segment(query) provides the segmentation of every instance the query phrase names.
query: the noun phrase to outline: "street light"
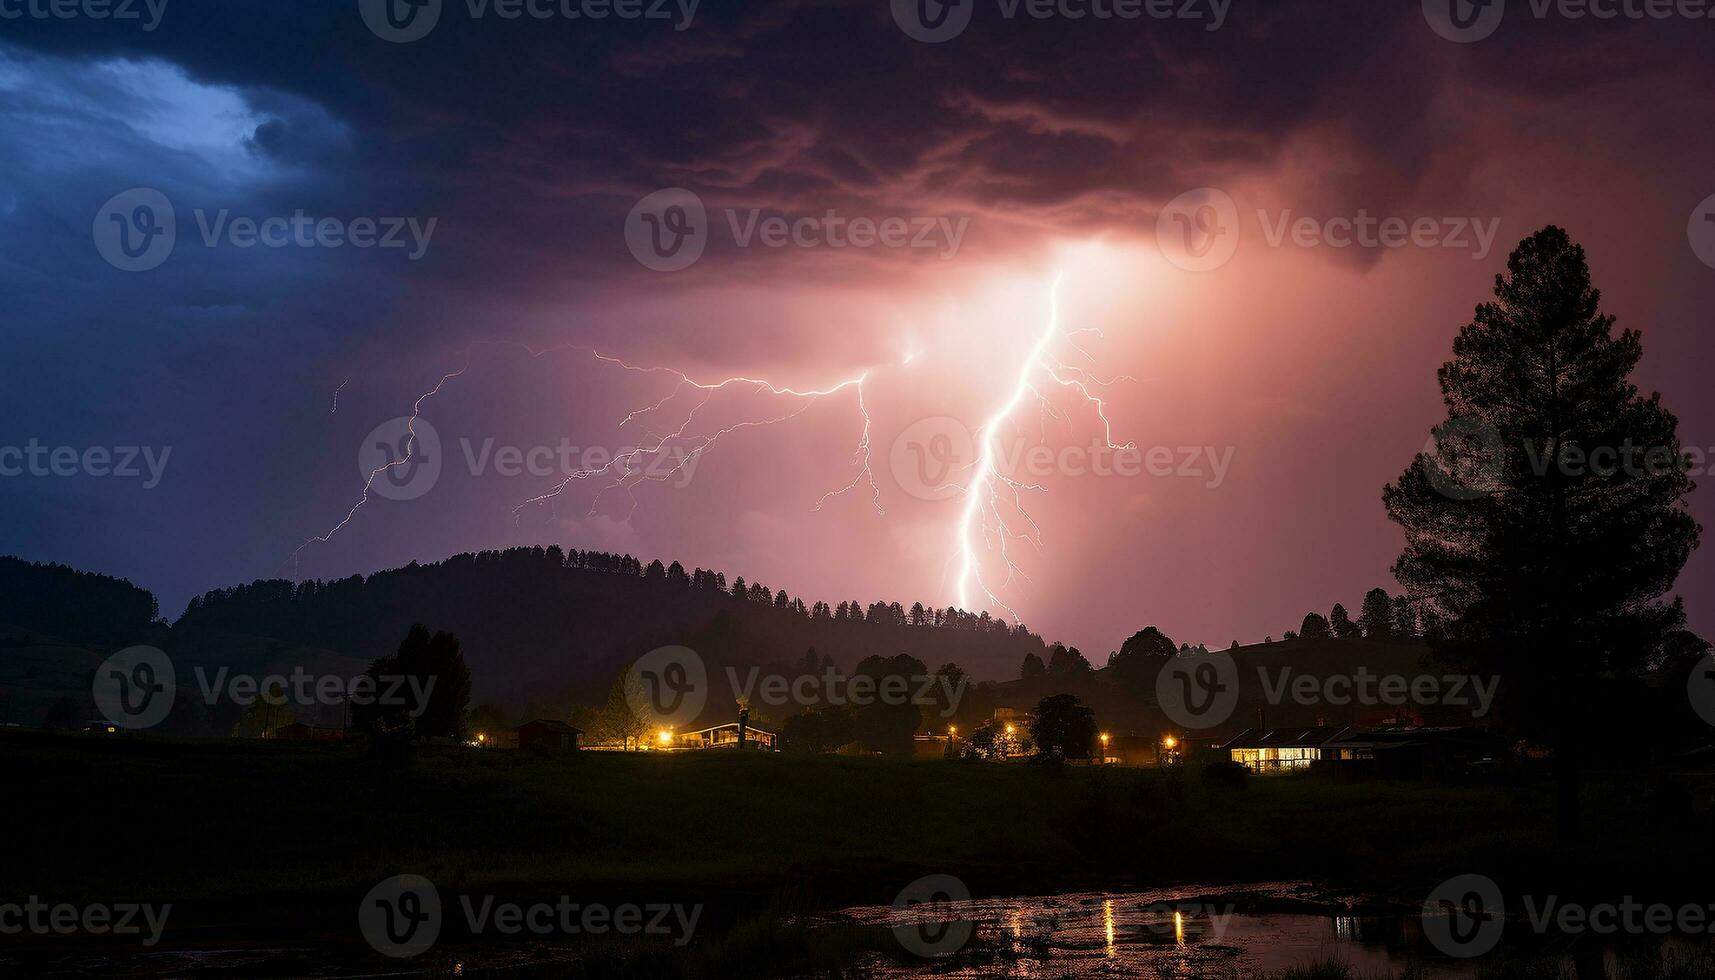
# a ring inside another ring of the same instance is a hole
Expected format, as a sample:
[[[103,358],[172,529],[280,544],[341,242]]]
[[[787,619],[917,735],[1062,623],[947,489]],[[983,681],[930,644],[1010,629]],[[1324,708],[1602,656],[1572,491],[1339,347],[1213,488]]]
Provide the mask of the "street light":
[[[671,730],[663,729],[657,733],[657,740],[660,745],[664,747],[669,745],[671,741]]]

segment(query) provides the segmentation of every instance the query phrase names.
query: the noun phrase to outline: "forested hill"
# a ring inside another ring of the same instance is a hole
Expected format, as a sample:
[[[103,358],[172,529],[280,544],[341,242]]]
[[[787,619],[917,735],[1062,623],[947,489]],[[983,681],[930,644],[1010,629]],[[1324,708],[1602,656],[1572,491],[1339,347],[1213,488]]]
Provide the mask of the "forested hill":
[[[76,570],[65,565],[29,562],[12,556],[0,556],[0,625],[10,625],[52,635],[71,642],[92,645],[135,642],[159,626],[157,601],[152,593],[123,579]]]
[[[978,675],[1011,676],[1026,653],[1044,651],[1043,639],[1014,624],[961,612],[881,602],[806,603],[783,592],[719,572],[640,562],[632,556],[562,550],[556,546],[489,551],[329,582],[270,580],[211,592],[192,601],[174,627],[175,634],[233,632],[369,659],[393,651],[414,622],[459,636],[479,699],[524,699],[571,689],[598,694],[625,663],[658,646],[682,644],[694,648],[713,664],[747,665],[797,662],[810,647],[848,668],[867,655],[909,653],[932,668],[951,661]]]

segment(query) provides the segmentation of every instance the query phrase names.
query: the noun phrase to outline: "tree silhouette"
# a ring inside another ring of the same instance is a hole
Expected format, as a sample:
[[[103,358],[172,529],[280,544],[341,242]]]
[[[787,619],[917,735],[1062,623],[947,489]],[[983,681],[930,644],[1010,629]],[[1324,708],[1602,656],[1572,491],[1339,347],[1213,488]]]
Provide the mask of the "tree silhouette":
[[[1393,597],[1392,631],[1395,638],[1404,638],[1417,637],[1419,630],[1417,612],[1407,595]]]
[[[1303,639],[1325,639],[1331,636],[1331,628],[1327,618],[1318,613],[1312,612],[1305,616],[1298,634]]]
[[[1049,675],[1059,678],[1068,678],[1086,675],[1091,672],[1092,666],[1077,648],[1068,648],[1062,644],[1056,643],[1051,647],[1047,670]]]
[[[1092,709],[1082,704],[1079,698],[1069,694],[1059,694],[1041,700],[1032,716],[1031,733],[1038,750],[1044,752],[1057,748],[1066,758],[1088,759],[1097,734],[1097,726]]]
[[[1388,515],[1405,530],[1406,543],[1393,571],[1425,611],[1425,627],[1442,651],[1509,672],[1507,720],[1551,744],[1558,762],[1560,830],[1575,833],[1579,773],[1604,696],[1611,698],[1636,667],[1649,661],[1685,620],[1680,601],[1664,599],[1701,535],[1684,499],[1692,488],[1673,417],[1654,394],[1644,398],[1628,378],[1643,354],[1640,334],[1628,329],[1616,336],[1591,282],[1583,250],[1552,225],[1522,241],[1495,282],[1495,300],[1481,304],[1453,343],[1453,357],[1438,373],[1449,419],[1437,428],[1435,450],[1422,452],[1382,496]]]
[[[1329,618],[1330,627],[1335,637],[1341,639],[1357,638],[1360,634],[1359,627],[1351,619],[1343,604],[1336,603],[1331,611]]]
[[[1042,677],[1045,672],[1045,667],[1040,656],[1033,652],[1025,654],[1021,666],[1020,678],[1026,680]]]
[[[1385,640],[1391,638],[1393,631],[1393,611],[1391,599],[1385,589],[1375,588],[1366,593],[1361,608],[1358,624],[1364,637],[1376,640]]]

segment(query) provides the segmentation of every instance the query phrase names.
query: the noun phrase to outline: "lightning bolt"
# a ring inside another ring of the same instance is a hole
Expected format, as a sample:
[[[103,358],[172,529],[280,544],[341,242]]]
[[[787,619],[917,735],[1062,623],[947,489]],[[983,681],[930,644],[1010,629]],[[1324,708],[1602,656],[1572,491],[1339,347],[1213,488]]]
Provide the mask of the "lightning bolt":
[[[859,443],[850,460],[858,470],[850,482],[823,495],[812,509],[819,512],[827,502],[867,484],[876,513],[885,514],[871,465],[871,419],[862,392],[869,370],[825,388],[813,389],[781,385],[762,378],[739,375],[704,383],[674,368],[635,365],[590,347],[563,345],[537,350],[512,341],[484,341],[463,349],[464,366],[442,375],[434,386],[417,397],[407,420],[407,437],[402,458],[387,461],[368,472],[357,500],[341,520],[325,532],[305,540],[287,557],[296,580],[302,553],[312,545],[326,543],[352,522],[369,500],[375,481],[391,468],[406,464],[416,447],[416,427],[425,402],[470,368],[470,358],[476,347],[513,346],[525,350],[532,359],[567,349],[584,351],[598,362],[643,375],[668,374],[677,382],[664,398],[627,414],[618,423],[620,428],[663,411],[688,389],[697,400],[676,427],[660,435],[646,433],[640,445],[620,453],[604,466],[570,472],[549,491],[523,501],[511,510],[516,523],[528,508],[553,501],[576,482],[605,478],[587,512],[594,515],[604,494],[612,490],[624,490],[631,503],[625,521],[634,514],[638,503],[634,490],[639,483],[671,481],[731,432],[786,422],[804,413],[821,400],[850,389],[856,392],[856,403],[863,422]],[[698,416],[718,393],[731,388],[746,388],[792,401],[794,406],[780,414],[730,423],[701,434],[692,430]],[[670,464],[662,471],[657,465],[664,459]],[[675,462],[670,456],[675,450],[680,454]]]
[[[1062,340],[1085,357],[1090,355],[1070,338],[1085,332],[1101,333],[1092,327],[1062,334],[1059,295],[1064,273],[1057,273],[1049,286],[1047,322],[1022,362],[1009,395],[974,434],[976,457],[969,483],[962,488],[966,499],[956,528],[957,600],[960,609],[971,609],[973,594],[990,607],[1006,611],[1016,624],[1020,617],[984,579],[976,539],[980,536],[987,550],[995,553],[1005,568],[1007,579],[996,588],[1004,589],[1015,577],[1028,579],[1012,559],[1009,543],[1023,540],[1040,550],[1042,530],[1023,505],[1025,492],[1047,492],[1040,484],[1024,484],[998,471],[1001,431],[1028,396],[1035,395],[1044,418],[1043,426],[1046,437],[1046,416],[1061,417],[1038,385],[1040,377],[1077,393],[1100,420],[1105,448],[1114,450],[1134,448],[1134,443],[1115,444],[1105,401],[1092,390],[1135,379],[1127,375],[1101,380],[1086,369],[1065,362],[1051,352],[1056,340]],[[1013,527],[1006,517],[1009,510],[1029,526],[1028,532]]]
[[[604,466],[571,472],[550,490],[520,503],[512,512],[516,521],[530,507],[551,501],[577,482],[605,477],[607,481],[592,499],[588,514],[595,514],[602,497],[610,490],[623,490],[632,504],[625,518],[628,521],[638,505],[633,489],[642,482],[665,482],[676,478],[689,465],[713,449],[721,439],[735,431],[782,423],[798,417],[822,399],[853,388],[863,424],[859,444],[851,459],[858,471],[848,484],[825,493],[812,510],[819,511],[830,500],[867,483],[871,491],[871,501],[878,514],[885,514],[871,466],[871,419],[862,392],[869,370],[823,389],[802,389],[780,385],[765,379],[740,375],[711,382],[698,382],[676,368],[643,367],[591,350],[594,358],[632,372],[647,374],[667,374],[675,379],[674,387],[666,396],[648,406],[632,411],[619,422],[620,427],[661,412],[688,390],[695,401],[677,427],[660,435],[647,433],[639,446],[618,454]],[[792,400],[795,406],[782,414],[728,424],[700,434],[692,432],[699,415],[717,393],[732,387],[742,387]],[[657,468],[664,457],[669,462],[665,471]],[[675,463],[670,458],[675,449],[680,455]]]
[[[598,487],[586,514],[595,514],[606,494],[620,490],[631,501],[624,520],[630,521],[639,504],[634,490],[642,483],[671,481],[734,432],[790,422],[823,400],[851,391],[862,423],[850,463],[855,472],[849,481],[823,494],[810,509],[818,513],[832,500],[867,488],[869,503],[878,515],[886,515],[873,469],[872,421],[864,388],[876,367],[822,388],[795,387],[744,374],[703,382],[676,368],[638,365],[586,346],[563,345],[537,350],[513,341],[482,341],[464,349],[465,365],[440,377],[434,386],[417,397],[408,420],[404,458],[389,461],[369,471],[357,500],[337,524],[300,544],[289,556],[295,580],[300,556],[309,546],[328,542],[353,521],[368,502],[376,479],[393,467],[406,464],[415,446],[416,428],[424,403],[470,369],[472,351],[481,346],[511,346],[527,351],[533,359],[555,351],[579,350],[600,363],[643,376],[665,375],[674,381],[666,395],[619,418],[619,429],[669,414],[682,397],[690,404],[659,433],[647,430],[637,446],[623,451],[605,465],[570,472],[549,489],[518,504],[511,511],[517,524],[531,507],[557,506],[557,499],[576,484],[593,481]],[[1020,482],[1000,470],[1002,432],[1029,397],[1037,399],[1043,419],[1042,439],[1046,442],[1046,418],[1072,421],[1057,410],[1043,389],[1052,385],[1074,394],[1094,410],[1107,450],[1131,449],[1135,443],[1115,443],[1106,403],[1096,390],[1136,379],[1128,375],[1102,379],[1088,369],[1062,360],[1052,349],[1059,340],[1086,359],[1095,360],[1073,337],[1101,331],[1090,328],[1062,333],[1059,297],[1064,273],[1057,273],[1049,286],[1047,320],[1020,364],[1009,393],[974,434],[976,456],[969,481],[958,488],[966,497],[955,530],[956,596],[959,609],[972,610],[974,598],[984,607],[1005,611],[1016,624],[1021,618],[998,594],[1016,579],[1030,580],[1012,558],[1012,548],[1020,540],[1041,551],[1041,528],[1025,507],[1025,494],[1048,492],[1045,486]],[[785,401],[780,411],[708,427],[698,425],[718,394],[743,389]],[[991,587],[982,570],[983,555],[993,552],[1007,571],[1004,581]]]

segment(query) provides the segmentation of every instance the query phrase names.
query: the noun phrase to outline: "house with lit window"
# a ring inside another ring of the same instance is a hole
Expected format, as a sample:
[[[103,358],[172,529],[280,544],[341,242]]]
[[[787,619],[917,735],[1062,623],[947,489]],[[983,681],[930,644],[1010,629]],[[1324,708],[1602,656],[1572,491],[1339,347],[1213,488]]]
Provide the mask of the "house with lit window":
[[[742,736],[744,743],[740,744],[740,724],[736,721],[687,732],[661,731],[657,736],[656,749],[677,750],[710,749],[749,749],[772,751],[776,748],[777,734],[749,723],[744,726]]]
[[[1250,728],[1220,746],[1231,760],[1259,773],[1283,771],[1305,768],[1318,761],[1334,758],[1334,751],[1329,744],[1352,731],[1350,726],[1296,726],[1279,728]]]

